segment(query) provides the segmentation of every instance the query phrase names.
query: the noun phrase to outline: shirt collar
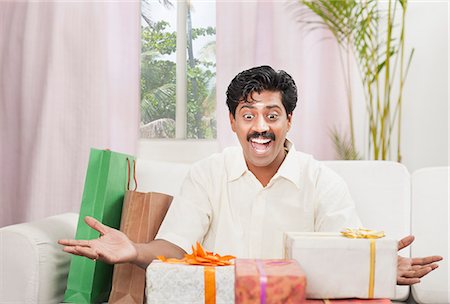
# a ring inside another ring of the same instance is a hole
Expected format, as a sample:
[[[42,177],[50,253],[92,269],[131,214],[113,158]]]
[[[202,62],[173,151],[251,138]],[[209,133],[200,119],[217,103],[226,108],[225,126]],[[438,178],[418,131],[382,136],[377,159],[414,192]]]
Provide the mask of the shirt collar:
[[[228,180],[229,182],[237,179],[243,175],[244,173],[248,171],[248,170],[243,153],[242,147],[239,147],[238,152],[233,158],[228,160],[229,165],[229,169]]]
[[[301,174],[299,164],[298,154],[293,143],[286,138],[285,146],[288,148],[288,152],[283,162],[275,175],[272,179],[274,179],[278,176],[285,178],[295,184],[300,189],[300,176]]]
[[[273,180],[278,176],[285,178],[295,184],[299,189],[300,185],[299,183],[300,177],[300,172],[298,156],[296,152],[294,144],[286,138],[285,146],[288,148],[288,152],[285,158],[278,171],[271,180]],[[237,153],[236,157],[230,160],[228,179],[229,182],[238,179],[248,171],[249,171],[243,154],[242,147],[239,147],[239,153]]]

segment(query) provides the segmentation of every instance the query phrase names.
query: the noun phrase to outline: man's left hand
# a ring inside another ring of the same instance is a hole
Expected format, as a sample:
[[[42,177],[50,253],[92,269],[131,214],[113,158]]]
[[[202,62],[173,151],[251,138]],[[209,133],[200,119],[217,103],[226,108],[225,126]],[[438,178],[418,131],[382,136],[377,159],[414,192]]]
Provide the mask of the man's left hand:
[[[397,275],[397,285],[410,285],[414,284],[419,283],[421,278],[429,273],[435,269],[438,268],[438,264],[434,264],[443,259],[441,256],[430,256],[422,258],[407,258],[399,256],[398,255]],[[414,240],[414,236],[410,235],[400,240],[398,244],[398,251],[410,245]]]

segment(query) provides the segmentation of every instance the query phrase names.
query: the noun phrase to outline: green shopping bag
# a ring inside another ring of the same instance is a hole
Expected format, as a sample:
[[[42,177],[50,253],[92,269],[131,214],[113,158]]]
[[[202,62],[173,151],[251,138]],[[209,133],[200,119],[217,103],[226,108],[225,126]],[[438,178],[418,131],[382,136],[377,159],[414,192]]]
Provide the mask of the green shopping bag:
[[[108,226],[119,229],[124,196],[127,186],[129,162],[134,160],[133,156],[123,154],[107,150],[103,150],[91,149],[90,154],[84,189],[75,239],[95,239],[99,237],[100,233],[89,227],[84,221],[85,216],[91,216]],[[92,303],[107,302],[111,288],[112,280],[113,266],[99,261],[93,261],[87,258],[78,256],[72,256],[65,295],[64,302],[81,303]]]

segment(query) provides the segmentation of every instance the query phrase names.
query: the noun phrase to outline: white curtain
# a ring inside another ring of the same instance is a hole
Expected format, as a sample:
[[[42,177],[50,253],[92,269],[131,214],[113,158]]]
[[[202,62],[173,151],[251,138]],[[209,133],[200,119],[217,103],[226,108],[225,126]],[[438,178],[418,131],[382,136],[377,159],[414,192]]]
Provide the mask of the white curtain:
[[[135,154],[137,146],[139,121],[140,5],[139,1],[120,1],[94,2],[88,1],[18,2],[0,2],[0,207],[0,226],[42,218],[51,215],[71,211],[79,211],[90,147]]]
[[[225,102],[225,94],[228,84],[238,72],[251,67],[261,65],[271,65],[275,70],[282,69],[292,75],[298,87],[299,99],[294,115],[293,125],[288,136],[295,144],[297,149],[313,154],[317,159],[334,159],[335,155],[330,135],[330,129],[336,128],[345,134],[349,127],[345,92],[337,45],[328,32],[321,31],[305,32],[296,20],[299,6],[298,1],[240,1],[218,0],[217,7],[217,119],[218,139],[222,147],[239,144],[229,126],[228,112]]]

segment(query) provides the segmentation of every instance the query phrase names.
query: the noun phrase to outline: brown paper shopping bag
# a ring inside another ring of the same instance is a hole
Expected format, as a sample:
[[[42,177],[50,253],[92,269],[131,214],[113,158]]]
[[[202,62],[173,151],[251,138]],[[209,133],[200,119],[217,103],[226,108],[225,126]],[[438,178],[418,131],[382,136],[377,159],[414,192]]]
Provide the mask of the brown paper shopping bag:
[[[154,239],[164,218],[172,200],[172,196],[156,192],[145,193],[134,191],[127,191],[125,194],[120,230],[128,236],[131,241],[138,243],[147,243]],[[140,304],[144,303],[145,281],[146,273],[144,269],[132,264],[117,264],[114,268],[112,287],[111,293],[109,299],[109,304],[130,303]]]

